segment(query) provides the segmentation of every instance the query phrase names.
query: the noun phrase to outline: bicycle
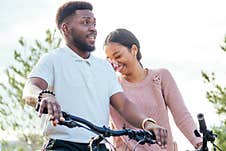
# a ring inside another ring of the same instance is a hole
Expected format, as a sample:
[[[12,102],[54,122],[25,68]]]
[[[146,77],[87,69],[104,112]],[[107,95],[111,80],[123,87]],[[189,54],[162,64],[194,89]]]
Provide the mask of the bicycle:
[[[93,132],[98,135],[97,136],[90,139],[89,143],[89,147],[90,151],[98,151],[98,147],[99,143],[103,140],[105,140],[108,142],[110,141],[106,140],[106,137],[115,136],[128,136],[129,138],[134,140],[137,141],[137,145],[140,144],[144,144],[146,143],[151,144],[155,144],[155,135],[152,133],[148,131],[144,130],[135,130],[127,128],[123,128],[122,130],[113,130],[105,126],[101,127],[97,126],[90,122],[82,118],[69,114],[65,112],[62,112],[63,116],[65,119],[65,121],[61,122],[59,122],[59,125],[63,125],[69,127],[69,128],[80,127],[84,128],[92,132]],[[133,150],[137,149],[136,148],[136,146],[135,146]]]
[[[128,128],[124,128],[120,130],[114,130],[109,128],[105,126],[101,127],[94,124],[87,120],[83,119],[83,118],[72,115],[63,111],[61,111],[63,116],[65,120],[63,121],[59,121],[58,125],[66,126],[70,128],[73,128],[78,127],[86,129],[96,134],[97,134],[97,136],[92,138],[90,138],[89,144],[88,146],[90,151],[98,151],[98,145],[104,140],[110,144],[113,145],[105,138],[112,136],[127,136],[130,138],[129,139],[137,141],[137,144],[133,147],[133,151],[135,151],[136,147],[140,144],[142,145],[146,143],[151,144],[155,144],[156,142],[156,138],[154,133],[149,131],[143,130],[136,130]],[[43,114],[48,114],[48,109],[46,108],[45,107],[42,113]],[[35,109],[38,113],[40,105],[40,104],[36,104],[38,105],[35,107]]]
[[[98,145],[102,142],[100,141],[105,140],[110,144],[111,144],[106,138],[111,136],[115,137],[116,136],[128,136],[130,140],[131,139],[137,141],[137,144],[133,147],[133,151],[135,151],[136,147],[140,144],[142,145],[146,143],[150,144],[154,144],[156,143],[156,139],[154,133],[144,130],[135,130],[128,128],[124,128],[120,130],[113,130],[105,126],[101,127],[95,125],[87,120],[84,119],[70,114],[63,111],[62,112],[63,116],[65,120],[66,121],[61,121],[57,124],[61,125],[66,126],[70,128],[79,127],[86,129],[96,134],[97,134],[97,136],[90,139],[89,143],[89,147],[90,151],[98,151]],[[217,135],[212,132],[213,131],[207,129],[204,117],[204,115],[200,113],[197,116],[199,124],[200,129],[200,133],[199,134],[198,130],[193,131],[197,137],[201,137],[201,135],[200,134],[201,132],[202,134],[203,141],[201,149],[195,150],[196,151],[207,151],[209,150],[207,144],[209,142],[213,143],[213,147],[214,151],[217,149],[220,151],[222,151],[218,146],[214,144],[215,138],[216,140]],[[44,114],[48,113],[47,109],[44,109]],[[36,108],[36,111],[38,111],[38,108]]]
[[[90,151],[98,151],[98,147],[99,143],[103,140],[106,140],[106,137],[115,136],[120,136],[124,135],[129,137],[129,138],[137,141],[137,144],[134,146],[133,151],[135,151],[136,147],[140,144],[142,145],[146,143],[150,144],[154,144],[156,143],[155,136],[153,133],[143,130],[135,130],[127,128],[123,128],[122,130],[113,130],[105,126],[101,127],[99,127],[84,119],[73,115],[71,115],[65,112],[62,112],[65,119],[65,121],[64,122],[60,122],[59,125],[63,125],[69,127],[69,128],[80,127],[84,128],[97,134],[97,136],[93,138],[90,139],[89,145]],[[197,137],[201,137],[201,135],[200,134],[201,132],[202,133],[203,143],[201,149],[195,151],[207,151],[209,150],[207,144],[209,142],[213,143],[213,147],[214,151],[217,149],[220,151],[222,151],[218,146],[214,144],[215,138],[216,140],[217,135],[212,132],[213,131],[207,129],[205,124],[204,115],[200,113],[197,117],[198,117],[199,125],[200,129],[200,133],[197,130],[194,132]],[[80,123],[87,125],[85,126],[78,123]]]

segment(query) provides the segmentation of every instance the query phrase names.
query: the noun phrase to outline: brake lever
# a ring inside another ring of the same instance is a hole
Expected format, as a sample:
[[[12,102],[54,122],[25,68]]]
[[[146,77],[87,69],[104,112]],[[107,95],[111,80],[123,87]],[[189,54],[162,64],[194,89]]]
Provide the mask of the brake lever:
[[[155,134],[152,132],[146,130],[142,130],[144,134],[145,135],[141,137],[143,137],[143,142],[142,140],[141,144],[149,143],[147,144],[155,144],[156,142],[157,141],[153,138],[156,138]]]
[[[71,128],[77,127],[81,127],[81,125],[75,121],[71,119],[68,113],[62,111],[63,116],[65,120],[63,121],[59,121],[59,123],[57,124],[66,126],[68,127]]]
[[[70,119],[71,120],[66,120],[65,118],[65,121],[59,121],[59,123],[57,124],[66,126],[68,127],[71,128],[77,127],[81,127],[80,124],[79,124],[76,122]]]
[[[146,143],[155,144],[156,143],[156,139],[153,139],[153,137],[156,138],[155,134],[152,132],[144,130],[150,135],[147,137],[145,136],[144,138]]]

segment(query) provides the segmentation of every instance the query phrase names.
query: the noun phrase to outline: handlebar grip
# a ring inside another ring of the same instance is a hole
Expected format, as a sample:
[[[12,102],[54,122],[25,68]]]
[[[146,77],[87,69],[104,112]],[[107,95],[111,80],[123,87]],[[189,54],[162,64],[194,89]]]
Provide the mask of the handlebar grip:
[[[37,103],[35,109],[38,113],[40,108],[40,103]],[[42,113],[43,114],[48,114],[48,109],[45,107]]]
[[[146,143],[151,144],[155,144],[156,138],[154,134],[154,133],[143,130],[137,130],[139,131],[133,130],[129,130],[129,131],[128,135],[130,139],[136,140],[136,141],[140,143],[138,144],[144,144]]]

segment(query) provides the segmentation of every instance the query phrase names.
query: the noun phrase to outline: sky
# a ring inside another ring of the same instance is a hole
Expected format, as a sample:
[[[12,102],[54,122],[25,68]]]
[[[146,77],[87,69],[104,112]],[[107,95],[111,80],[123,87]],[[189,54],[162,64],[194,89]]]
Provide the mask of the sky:
[[[167,68],[172,74],[181,92],[185,102],[195,121],[198,125],[196,117],[198,113],[203,113],[208,127],[213,125],[219,123],[219,118],[215,113],[213,106],[205,99],[205,93],[207,89],[207,85],[203,81],[201,75],[201,71],[211,72],[215,72],[218,80],[221,84],[226,84],[226,70],[224,70],[226,66],[226,53],[221,50],[220,46],[223,42],[226,31],[226,10],[225,12],[226,0],[160,0],[156,1],[152,0],[88,0],[95,6],[93,11],[97,19],[97,24],[98,36],[96,42],[96,49],[94,54],[104,59],[103,44],[104,39],[108,33],[117,28],[126,28],[133,32],[137,37],[141,44],[141,51],[143,55],[142,63],[146,67],[151,69],[158,68]],[[0,77],[0,81],[5,81],[2,72],[9,64],[13,63],[12,51],[18,47],[17,39],[22,36],[29,41],[36,39],[44,39],[46,29],[55,29],[55,15],[57,8],[67,0],[63,0],[0,0],[0,26]],[[193,149],[186,139],[179,131],[171,119],[174,138],[178,142],[179,150]]]

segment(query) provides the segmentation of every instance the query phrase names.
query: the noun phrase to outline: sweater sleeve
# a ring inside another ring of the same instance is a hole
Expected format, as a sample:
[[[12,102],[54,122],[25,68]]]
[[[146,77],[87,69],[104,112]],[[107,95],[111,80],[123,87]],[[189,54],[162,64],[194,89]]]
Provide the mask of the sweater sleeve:
[[[161,69],[161,81],[163,96],[165,100],[166,104],[169,108],[173,116],[173,118],[177,126],[184,135],[191,143],[194,146],[198,143],[202,141],[203,140],[199,137],[196,137],[194,133],[194,130],[197,129],[197,128],[193,119],[185,104],[181,94],[178,88],[174,79],[169,71],[165,69]]]

